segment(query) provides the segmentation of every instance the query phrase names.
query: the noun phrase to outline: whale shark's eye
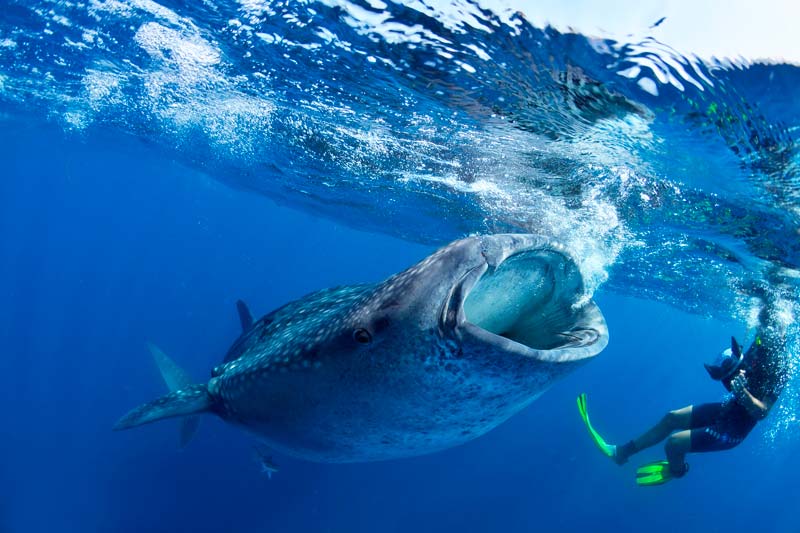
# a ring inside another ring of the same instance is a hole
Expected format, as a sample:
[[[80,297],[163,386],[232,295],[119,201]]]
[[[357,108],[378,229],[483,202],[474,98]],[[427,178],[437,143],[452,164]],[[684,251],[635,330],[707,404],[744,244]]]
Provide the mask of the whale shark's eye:
[[[359,328],[353,331],[353,339],[357,342],[363,344],[367,344],[372,341],[372,337],[370,333],[366,329],[362,328]]]

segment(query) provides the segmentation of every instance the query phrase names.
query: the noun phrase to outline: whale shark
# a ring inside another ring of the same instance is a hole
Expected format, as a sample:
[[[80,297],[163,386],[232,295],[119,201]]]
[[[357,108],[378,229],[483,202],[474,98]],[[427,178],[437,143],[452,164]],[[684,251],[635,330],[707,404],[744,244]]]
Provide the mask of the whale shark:
[[[134,409],[117,421],[114,430],[126,429],[172,417],[191,417],[206,412],[249,431],[273,450],[307,460],[338,463],[381,460],[413,456],[447,449],[483,435],[533,402],[552,384],[601,352],[608,343],[608,330],[601,311],[585,291],[583,278],[575,260],[562,245],[533,234],[501,234],[470,237],[451,243],[406,270],[377,283],[323,289],[288,303],[256,321],[242,302],[237,303],[243,330],[205,384],[187,384],[185,373],[178,379],[165,378],[172,392]],[[179,372],[178,366],[160,361],[161,372]]]

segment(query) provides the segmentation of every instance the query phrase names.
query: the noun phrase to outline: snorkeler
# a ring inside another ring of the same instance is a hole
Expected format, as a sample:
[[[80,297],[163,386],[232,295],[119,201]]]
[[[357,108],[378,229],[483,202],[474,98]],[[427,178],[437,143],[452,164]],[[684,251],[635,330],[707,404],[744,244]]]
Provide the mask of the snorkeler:
[[[692,405],[669,412],[654,426],[638,437],[625,444],[617,446],[606,443],[589,422],[585,393],[578,397],[579,411],[596,445],[619,465],[625,464],[631,456],[666,439],[665,449],[667,460],[649,463],[637,469],[637,484],[643,486],[658,485],[685,475],[689,469],[684,460],[686,453],[711,452],[732,449],[742,442],[758,422],[766,417],[785,386],[788,368],[785,346],[786,327],[777,315],[774,298],[763,298],[766,302],[759,315],[759,324],[755,340],[744,354],[733,336],[730,348],[720,353],[714,362],[705,366],[711,378],[721,382],[730,393],[721,402]]]

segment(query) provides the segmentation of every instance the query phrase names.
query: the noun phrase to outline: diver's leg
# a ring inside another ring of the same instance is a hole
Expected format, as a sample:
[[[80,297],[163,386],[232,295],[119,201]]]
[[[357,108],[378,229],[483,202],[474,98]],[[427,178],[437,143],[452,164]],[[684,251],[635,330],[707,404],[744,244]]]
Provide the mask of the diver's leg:
[[[688,466],[685,462],[685,454],[692,453],[718,451],[729,449],[737,445],[755,424],[748,425],[732,428],[731,425],[736,423],[737,419],[734,415],[740,410],[730,413],[732,404],[725,404],[717,402],[698,405],[691,408],[690,431],[681,431],[670,436],[665,445],[665,450],[672,477],[681,477],[687,472]],[[729,437],[728,433],[735,433],[743,436],[737,439]],[[751,419],[747,418],[745,424]]]
[[[669,436],[673,432],[677,430],[688,429],[692,421],[692,412],[693,408],[691,405],[680,409],[668,412],[657,424],[635,439],[623,445],[618,447],[614,459],[618,464],[622,464],[627,461],[630,456],[654,445],[660,442]]]
[[[669,437],[665,445],[665,449],[670,471],[672,477],[680,477],[684,475],[688,469],[684,460],[687,453],[692,450],[692,433],[699,430],[685,430],[674,434]]]
[[[660,442],[669,436],[673,432],[677,430],[687,429],[690,427],[693,407],[691,405],[680,409],[668,412],[658,423],[633,441],[636,447],[637,452],[652,446]]]

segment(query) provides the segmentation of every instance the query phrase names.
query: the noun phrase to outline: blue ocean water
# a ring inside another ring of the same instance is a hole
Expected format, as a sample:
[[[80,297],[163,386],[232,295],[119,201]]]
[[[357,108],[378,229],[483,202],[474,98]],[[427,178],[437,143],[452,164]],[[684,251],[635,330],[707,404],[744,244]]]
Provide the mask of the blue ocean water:
[[[598,528],[610,531],[795,531],[796,385],[792,385],[771,417],[735,451],[692,457],[689,477],[649,491],[634,486],[632,465],[616,467],[597,453],[580,423],[573,398],[588,391],[595,423],[613,440],[628,439],[671,408],[718,399],[722,390],[704,374],[701,363],[719,351],[731,334],[748,339],[754,307],[746,288],[772,265],[782,268],[789,305],[797,300],[798,241],[797,66],[684,58],[653,38],[621,43],[533,26],[514,13],[493,14],[467,2],[452,10],[377,3],[182,2],[9,2],[0,17],[0,296],[1,396],[0,531],[580,531]],[[562,241],[576,257],[610,326],[611,344],[597,359],[560,382],[524,412],[468,445],[427,456],[369,464],[319,465],[276,455],[281,471],[268,481],[252,457],[252,437],[207,416],[195,441],[182,452],[177,445],[177,425],[170,421],[123,433],[111,433],[111,425],[132,406],[164,393],[144,343],[155,342],[200,380],[218,363],[239,330],[234,301],[243,297],[257,316],[317,288],[382,279],[427,255],[439,245],[471,232],[534,231]],[[659,447],[636,458],[661,459]]]

